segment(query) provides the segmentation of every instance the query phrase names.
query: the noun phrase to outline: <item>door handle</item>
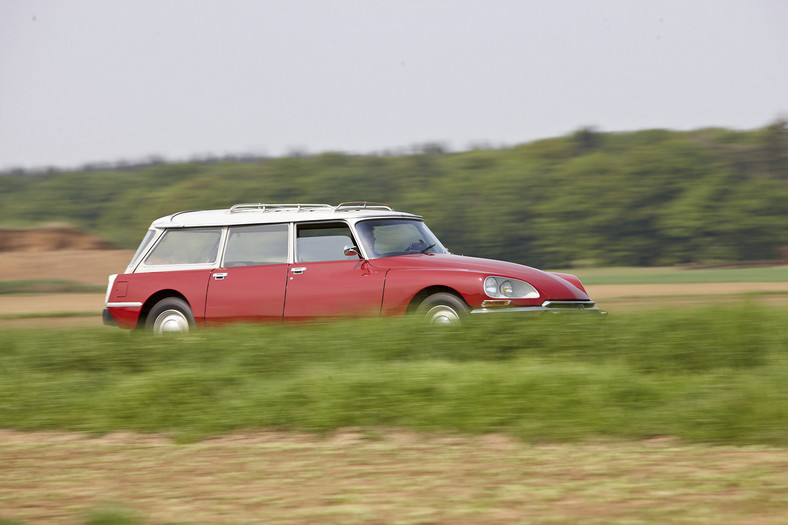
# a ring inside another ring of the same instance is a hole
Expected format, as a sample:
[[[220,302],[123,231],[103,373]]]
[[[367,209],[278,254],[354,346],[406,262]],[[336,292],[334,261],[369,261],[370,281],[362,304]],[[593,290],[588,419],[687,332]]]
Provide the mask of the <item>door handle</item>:
[[[215,280],[223,280],[226,276],[227,278],[228,273],[214,273],[213,276]]]
[[[306,270],[308,268],[304,267],[293,267],[295,268],[291,268],[291,272],[296,275],[298,275],[303,274]]]

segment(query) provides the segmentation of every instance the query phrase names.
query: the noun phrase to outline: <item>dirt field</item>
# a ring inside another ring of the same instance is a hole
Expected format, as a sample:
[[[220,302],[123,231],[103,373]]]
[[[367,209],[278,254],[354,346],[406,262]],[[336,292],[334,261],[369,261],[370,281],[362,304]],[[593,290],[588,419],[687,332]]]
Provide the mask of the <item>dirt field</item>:
[[[0,228],[0,252],[36,252],[52,250],[102,250],[108,248],[108,243],[100,238],[91,235],[69,226],[63,225],[33,229],[17,228]]]
[[[51,250],[39,251],[0,252],[0,281],[57,279],[95,286],[106,286],[108,275],[124,271],[133,254],[131,250]],[[13,319],[0,319],[0,327],[77,327],[81,328],[100,327],[104,299],[103,294],[68,294],[0,295],[0,317],[32,315],[36,317]],[[52,314],[72,313],[83,314],[94,313],[95,317],[40,317],[47,313]]]
[[[131,259],[134,251],[124,250],[58,250],[49,251],[0,252],[0,281],[28,280],[39,279],[61,279],[89,285],[106,286],[108,275],[123,272]]]
[[[476,523],[495,524],[530,523],[602,524],[619,523],[670,523],[783,524],[788,513],[788,451],[778,449],[689,446],[665,439],[636,443],[607,443],[572,445],[528,445],[500,436],[454,437],[388,432],[372,436],[349,430],[321,439],[312,436],[267,432],[239,434],[189,445],[175,445],[164,437],[117,434],[91,439],[77,434],[0,432],[0,518],[19,520],[27,524],[85,523],[85,516],[100,509],[114,509],[115,516],[137,517],[146,523],[284,523],[408,523],[433,524]]]

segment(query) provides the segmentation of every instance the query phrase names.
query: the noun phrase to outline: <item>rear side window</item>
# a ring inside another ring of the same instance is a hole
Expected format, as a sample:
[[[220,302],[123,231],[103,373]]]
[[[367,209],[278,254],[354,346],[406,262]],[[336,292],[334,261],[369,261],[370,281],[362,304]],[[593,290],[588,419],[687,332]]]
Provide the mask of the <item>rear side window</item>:
[[[320,224],[297,225],[296,251],[296,262],[311,262],[328,261],[349,260],[350,258],[344,254],[344,248],[356,246],[348,225],[344,223],[324,223]]]
[[[276,264],[286,263],[288,254],[288,226],[284,224],[275,224],[273,225],[262,225],[231,227],[229,233],[224,259],[224,267]]]
[[[160,241],[145,260],[146,265],[198,264],[212,263],[216,261],[221,234],[221,228],[191,228],[189,229],[171,229],[166,231]]]

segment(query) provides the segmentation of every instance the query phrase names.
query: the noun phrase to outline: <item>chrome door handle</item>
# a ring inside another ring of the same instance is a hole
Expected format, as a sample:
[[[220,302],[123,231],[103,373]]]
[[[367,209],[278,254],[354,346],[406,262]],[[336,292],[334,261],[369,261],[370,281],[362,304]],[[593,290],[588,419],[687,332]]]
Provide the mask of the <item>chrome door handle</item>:
[[[213,276],[215,280],[223,280],[226,276],[227,278],[228,273],[214,273]]]
[[[304,267],[295,267],[291,269],[291,271],[292,273],[298,275],[303,274],[306,270],[308,268]]]

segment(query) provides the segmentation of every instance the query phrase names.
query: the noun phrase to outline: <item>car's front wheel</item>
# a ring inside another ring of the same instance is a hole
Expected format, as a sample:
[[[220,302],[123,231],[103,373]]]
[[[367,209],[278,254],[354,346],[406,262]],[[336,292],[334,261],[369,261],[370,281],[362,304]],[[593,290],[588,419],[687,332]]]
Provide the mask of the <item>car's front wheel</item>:
[[[455,295],[448,293],[436,293],[426,298],[419,306],[416,311],[416,315],[421,316],[430,326],[461,326],[469,312],[468,307],[464,301]]]
[[[178,298],[167,298],[156,303],[150,311],[146,319],[145,326],[146,330],[150,331],[155,335],[160,335],[172,333],[188,333],[194,326],[194,318],[188,303]]]

